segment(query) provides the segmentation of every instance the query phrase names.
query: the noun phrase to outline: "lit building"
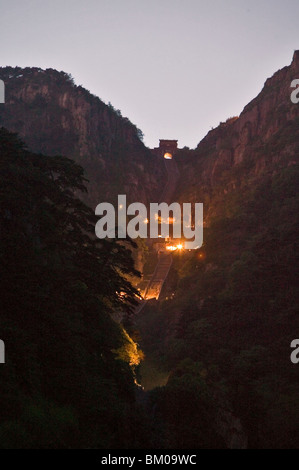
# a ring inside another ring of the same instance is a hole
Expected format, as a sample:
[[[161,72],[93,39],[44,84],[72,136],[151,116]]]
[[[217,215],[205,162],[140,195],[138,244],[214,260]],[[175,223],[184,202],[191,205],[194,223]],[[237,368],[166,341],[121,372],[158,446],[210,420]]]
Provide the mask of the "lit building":
[[[160,139],[159,147],[152,149],[152,153],[159,156],[163,157],[166,159],[172,159],[175,155],[178,149],[178,140],[170,140]]]

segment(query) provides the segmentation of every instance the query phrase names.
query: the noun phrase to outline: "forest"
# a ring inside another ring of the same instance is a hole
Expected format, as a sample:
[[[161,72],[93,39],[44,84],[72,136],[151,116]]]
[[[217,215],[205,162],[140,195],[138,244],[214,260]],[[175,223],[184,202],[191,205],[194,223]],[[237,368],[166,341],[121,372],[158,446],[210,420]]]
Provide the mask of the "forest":
[[[83,168],[68,158],[31,153],[17,135],[2,128],[0,132],[0,197],[1,335],[6,347],[6,363],[1,372],[0,448],[152,448],[171,449],[244,447],[253,448],[296,448],[299,444],[298,366],[291,363],[291,344],[298,329],[298,192],[298,165],[288,166],[274,176],[264,175],[257,184],[228,194],[219,213],[205,230],[204,246],[187,256],[182,253],[175,254],[170,278],[162,301],[149,301],[137,319],[133,315],[139,293],[129,282],[130,277],[139,275],[134,266],[132,251],[136,245],[131,241],[99,240],[93,235],[96,219],[92,210],[77,197],[86,190]],[[168,375],[166,383],[147,392],[140,387],[140,367],[144,354]],[[125,311],[125,326],[113,320],[113,313]],[[167,297],[167,288],[175,293]]]
[[[75,191],[85,191],[83,171],[75,162],[63,157],[49,157],[29,152],[17,136],[1,128],[0,133],[0,174],[1,182],[0,205],[1,229],[0,233],[1,281],[1,337],[6,347],[6,362],[1,371],[1,387],[0,436],[1,448],[105,448],[123,446],[134,440],[135,400],[134,369],[140,361],[140,353],[137,346],[122,327],[111,319],[111,312],[118,309],[129,311],[135,306],[136,291],[126,279],[128,275],[136,274],[130,249],[113,241],[96,241],[94,235],[95,218],[93,212],[74,195]]]
[[[230,192],[205,232],[204,246],[190,257],[178,253],[175,257],[170,282],[159,305],[148,305],[137,322],[142,336],[141,347],[158,369],[168,377],[167,385],[150,392],[156,406],[156,418],[164,432],[165,445],[176,448],[197,446],[199,442],[205,448],[222,446],[221,439],[229,446],[239,445],[251,448],[297,448],[299,443],[298,365],[291,362],[291,343],[298,334],[298,202],[298,165],[294,164],[282,170],[274,176],[264,174],[256,185]]]

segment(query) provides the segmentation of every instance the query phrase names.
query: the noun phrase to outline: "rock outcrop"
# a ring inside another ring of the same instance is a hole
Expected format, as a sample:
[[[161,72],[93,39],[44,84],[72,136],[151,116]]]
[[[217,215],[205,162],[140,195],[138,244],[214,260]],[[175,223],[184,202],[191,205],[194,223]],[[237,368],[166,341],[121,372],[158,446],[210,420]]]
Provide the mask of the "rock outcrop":
[[[295,51],[291,65],[280,70],[267,80],[261,93],[250,103],[246,106],[240,116],[228,119],[225,123],[221,123],[216,129],[211,130],[193,151],[181,151],[178,157],[178,163],[181,175],[181,183],[177,196],[178,200],[204,202],[206,207],[211,207],[214,198],[226,194],[231,190],[242,187],[259,178],[262,174],[269,173],[273,174],[283,168],[298,161],[299,147],[298,141],[299,123],[299,104],[292,103],[291,98],[292,89],[291,84],[293,80],[299,78],[299,51]]]
[[[144,145],[140,139],[141,131],[126,118],[121,117],[121,113],[99,99],[80,86],[76,86],[70,76],[65,73],[50,69],[44,70],[37,68],[16,68],[6,67],[0,69],[0,78],[4,81],[6,88],[6,103],[0,107],[0,125],[13,132],[17,132],[32,151],[52,155],[63,155],[73,159],[85,169],[88,180],[89,194],[85,200],[93,207],[104,200],[115,202],[117,194],[127,194],[129,200],[147,203],[157,200],[161,191],[165,171],[162,159],[152,154]]]

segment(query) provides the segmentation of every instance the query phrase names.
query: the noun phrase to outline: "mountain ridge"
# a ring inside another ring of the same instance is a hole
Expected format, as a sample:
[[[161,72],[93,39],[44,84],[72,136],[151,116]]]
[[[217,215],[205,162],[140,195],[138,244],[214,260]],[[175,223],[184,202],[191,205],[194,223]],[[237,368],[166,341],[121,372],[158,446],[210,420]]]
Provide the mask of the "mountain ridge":
[[[51,69],[43,70],[39,68],[1,67],[0,77],[6,84],[6,103],[0,110],[0,125],[20,135],[26,142],[30,150],[50,155],[62,155],[73,159],[84,168],[89,182],[88,188],[89,194],[84,201],[93,207],[104,200],[115,202],[117,195],[121,193],[127,194],[130,201],[139,200],[147,204],[154,199],[159,192],[165,172],[163,161],[150,153],[141,140],[142,134],[140,130],[111,105],[106,104],[81,86],[77,86],[70,75]]]
[[[247,105],[239,116],[231,118],[214,129],[210,131],[194,150],[182,150],[178,155],[178,164],[182,176],[181,183],[176,196],[179,201],[204,202],[208,211],[211,210],[213,198],[222,196],[260,178],[265,173],[273,174],[283,168],[296,162],[299,148],[297,136],[299,127],[299,106],[291,102],[291,84],[294,79],[299,76],[299,51],[295,51],[292,63],[275,73],[271,78],[267,79],[261,93]],[[215,212],[213,208],[211,215]]]

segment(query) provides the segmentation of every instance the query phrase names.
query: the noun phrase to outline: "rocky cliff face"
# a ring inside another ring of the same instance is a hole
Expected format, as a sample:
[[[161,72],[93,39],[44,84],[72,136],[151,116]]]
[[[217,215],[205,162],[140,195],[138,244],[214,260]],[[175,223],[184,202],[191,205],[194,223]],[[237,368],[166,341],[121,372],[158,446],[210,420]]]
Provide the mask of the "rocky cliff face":
[[[194,151],[182,150],[176,159],[180,170],[180,181],[175,199],[184,202],[204,202],[205,221],[204,244],[201,250],[190,254],[190,259],[175,255],[171,275],[172,284],[166,287],[173,296],[161,304],[159,317],[153,307],[147,314],[158,323],[151,324],[151,331],[164,331],[164,336],[158,345],[159,357],[166,357],[177,379],[182,380],[182,393],[172,390],[171,378],[165,388],[171,400],[174,395],[182,400],[175,409],[184,409],[176,423],[181,437],[186,429],[196,428],[196,420],[192,423],[198,397],[194,400],[192,412],[185,423],[186,391],[190,392],[201,364],[209,387],[217,407],[215,429],[229,448],[297,448],[299,440],[297,407],[299,392],[298,369],[290,363],[290,345],[298,328],[298,259],[297,252],[299,201],[298,197],[299,105],[291,102],[291,82],[299,77],[299,52],[295,52],[292,65],[279,71],[267,81],[261,93],[243,111],[239,117],[230,119],[208,134]],[[154,339],[152,351],[146,343],[145,354],[155,356],[158,343]],[[202,424],[204,413],[204,406],[199,419]]]
[[[250,103],[246,106],[240,116],[229,119],[208,133],[194,151],[182,151],[178,157],[178,162],[181,175],[181,181],[177,196],[180,201],[204,202],[206,207],[213,213],[212,202],[222,197],[232,190],[241,188],[248,185],[266,173],[274,174],[281,168],[292,164],[298,160],[299,146],[299,104],[293,104],[290,98],[292,90],[291,83],[294,79],[299,78],[299,51],[295,51],[291,65],[280,70],[267,80],[261,93]]]
[[[157,200],[161,191],[164,172],[163,161],[150,153],[140,140],[140,131],[127,118],[123,118],[111,105],[107,105],[80,86],[75,86],[71,76],[51,69],[45,71],[37,68],[7,68],[0,68],[0,77],[6,84],[6,103],[0,107],[0,125],[11,131],[19,133],[31,150],[49,155],[63,155],[73,159],[82,165],[90,182],[88,186],[89,194],[86,200],[93,208],[101,201],[114,201],[118,194],[127,194],[129,200],[147,203]]]
[[[160,198],[166,177],[163,160],[150,152],[139,139],[139,130],[126,118],[83,88],[75,86],[70,76],[62,72],[32,68],[24,69],[7,67],[0,69],[0,78],[6,83],[6,104],[0,107],[0,125],[20,134],[32,150],[50,155],[59,154],[72,158],[83,166],[90,181],[87,201],[92,207],[104,200],[115,201],[116,194],[125,193],[130,201],[155,202]],[[296,51],[291,65],[283,68],[267,80],[261,93],[245,107],[240,116],[229,119],[208,133],[194,151],[182,150],[176,158],[181,176],[177,192],[173,199],[183,202],[204,202],[207,216],[215,214],[215,207],[229,192],[246,187],[266,173],[274,173],[296,161],[298,154],[299,105],[291,103],[291,82],[299,76],[299,51]]]

